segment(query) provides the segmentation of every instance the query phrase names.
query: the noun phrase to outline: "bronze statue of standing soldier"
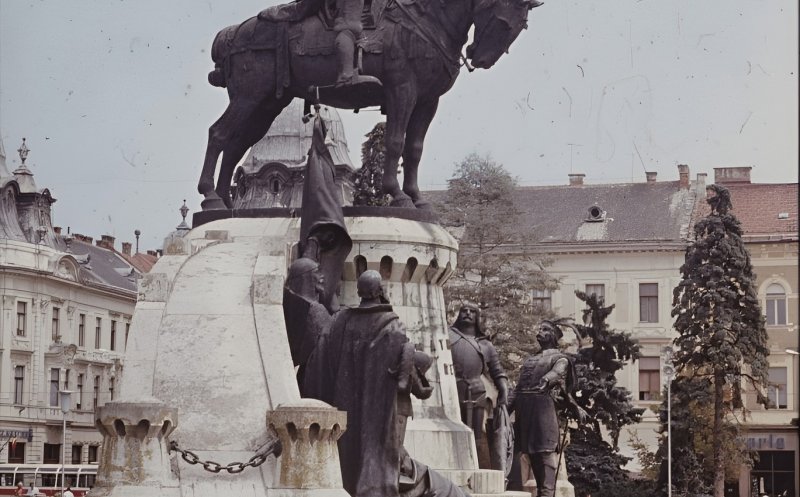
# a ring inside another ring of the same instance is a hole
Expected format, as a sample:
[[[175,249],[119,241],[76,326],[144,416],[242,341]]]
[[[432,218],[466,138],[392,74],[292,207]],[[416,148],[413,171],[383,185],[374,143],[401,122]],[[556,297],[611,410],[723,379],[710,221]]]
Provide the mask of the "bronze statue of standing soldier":
[[[559,452],[563,450],[564,437],[559,437],[559,410],[568,408],[581,424],[585,422],[586,414],[577,404],[571,394],[575,387],[576,375],[574,366],[569,356],[559,350],[558,343],[563,335],[558,321],[545,320],[540,324],[536,337],[541,349],[538,353],[528,357],[523,363],[519,379],[509,401],[509,412],[515,412],[515,450],[528,456],[537,486],[537,497],[554,497],[560,459]]]
[[[483,331],[480,324],[480,309],[472,304],[463,304],[460,309],[456,321],[450,328],[449,335],[457,386],[462,422],[473,429],[479,460],[479,467],[488,469],[492,467],[490,450],[487,443],[485,422],[487,409],[490,405],[486,395],[486,388],[481,377],[484,373],[491,379],[497,389],[496,406],[506,406],[508,394],[507,376],[500,362],[499,356],[495,348]]]

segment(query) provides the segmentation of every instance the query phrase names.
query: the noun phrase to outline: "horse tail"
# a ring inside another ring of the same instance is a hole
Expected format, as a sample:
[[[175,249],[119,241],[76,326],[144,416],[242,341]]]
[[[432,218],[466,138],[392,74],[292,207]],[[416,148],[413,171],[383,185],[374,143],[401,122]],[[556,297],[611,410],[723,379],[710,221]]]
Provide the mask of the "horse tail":
[[[212,44],[211,54],[215,67],[208,75],[208,81],[212,86],[225,88],[227,85],[226,62],[230,51],[230,47],[238,25],[234,25],[226,28],[218,32]]]

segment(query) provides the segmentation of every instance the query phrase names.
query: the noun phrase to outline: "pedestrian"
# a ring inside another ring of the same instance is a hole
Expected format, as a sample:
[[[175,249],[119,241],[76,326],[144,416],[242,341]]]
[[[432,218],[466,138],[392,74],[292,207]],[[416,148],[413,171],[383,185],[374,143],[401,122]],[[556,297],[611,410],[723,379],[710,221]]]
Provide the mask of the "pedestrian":
[[[17,496],[23,496],[27,495],[27,490],[25,489],[22,481],[17,482],[17,488],[15,491],[14,495]]]
[[[68,485],[62,496],[63,497],[75,497],[75,496],[71,489],[71,485]]]

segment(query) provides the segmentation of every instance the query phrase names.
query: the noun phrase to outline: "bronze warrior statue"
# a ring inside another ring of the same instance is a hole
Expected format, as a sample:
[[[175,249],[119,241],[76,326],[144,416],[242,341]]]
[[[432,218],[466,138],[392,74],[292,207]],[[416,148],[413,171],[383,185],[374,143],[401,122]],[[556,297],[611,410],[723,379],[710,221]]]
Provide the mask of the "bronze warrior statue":
[[[460,308],[457,319],[450,329],[449,336],[456,378],[462,421],[473,429],[481,468],[491,469],[490,454],[486,443],[485,430],[486,409],[488,405],[485,388],[481,377],[484,373],[490,377],[498,391],[496,403],[501,406],[506,404],[508,391],[506,374],[502,367],[498,354],[494,346],[485,335],[480,324],[480,310],[476,305],[466,304]]]
[[[558,469],[559,431],[558,407],[568,407],[581,423],[585,422],[586,413],[577,404],[572,396],[576,378],[573,364],[569,356],[558,349],[558,341],[563,335],[558,322],[545,320],[540,325],[536,336],[541,349],[537,354],[528,357],[523,363],[520,377],[509,404],[509,411],[516,412],[515,431],[515,443],[517,451],[528,455],[536,482],[538,497],[554,497]]]

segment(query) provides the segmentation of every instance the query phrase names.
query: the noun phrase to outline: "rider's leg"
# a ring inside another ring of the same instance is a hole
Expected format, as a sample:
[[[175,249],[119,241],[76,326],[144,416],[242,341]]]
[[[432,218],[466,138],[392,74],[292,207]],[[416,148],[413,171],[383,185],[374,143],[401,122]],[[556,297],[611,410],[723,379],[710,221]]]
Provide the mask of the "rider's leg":
[[[360,38],[362,33],[361,14],[363,6],[363,0],[337,0],[337,4],[338,14],[335,20],[334,29],[337,33],[335,44],[339,64],[338,71],[337,84],[349,83],[355,75],[354,68],[355,46],[356,40]]]

